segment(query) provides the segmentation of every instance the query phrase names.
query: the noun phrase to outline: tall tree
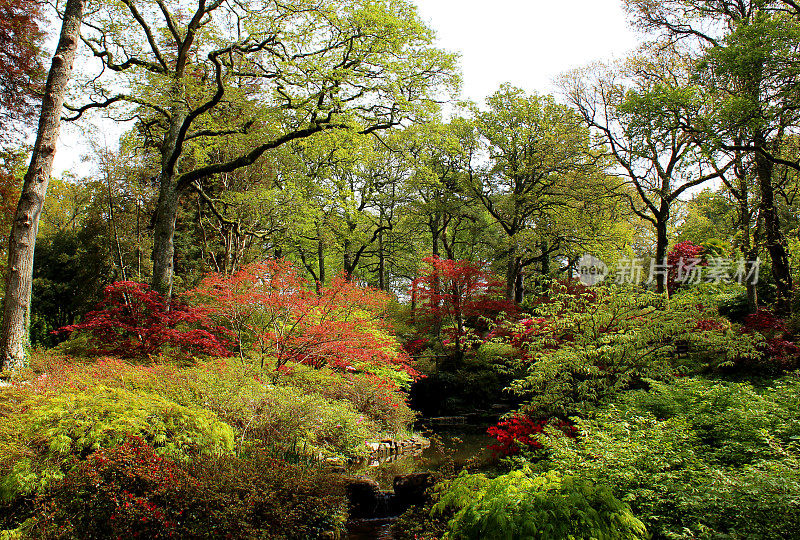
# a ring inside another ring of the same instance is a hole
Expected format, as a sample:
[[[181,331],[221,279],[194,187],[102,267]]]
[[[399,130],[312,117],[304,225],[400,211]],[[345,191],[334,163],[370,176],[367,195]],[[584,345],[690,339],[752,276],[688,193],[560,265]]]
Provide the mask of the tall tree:
[[[688,126],[695,134],[728,151],[743,151],[752,156],[760,197],[759,216],[763,219],[766,248],[770,254],[772,273],[777,289],[776,309],[782,313],[790,312],[792,281],[786,239],[782,232],[775,194],[775,166],[779,164],[800,170],[800,156],[781,155],[782,141],[798,121],[797,93],[800,88],[800,72],[796,69],[800,43],[800,11],[796,2],[789,0],[712,0],[701,2],[693,0],[672,0],[661,2],[646,0],[626,0],[627,8],[637,26],[657,36],[657,47],[667,42],[680,44],[685,55],[694,57],[694,66],[706,90],[716,100],[716,111],[707,122]]]
[[[34,251],[39,219],[44,202],[52,168],[61,121],[61,114],[66,90],[71,74],[78,44],[86,0],[68,0],[64,10],[62,28],[45,87],[37,136],[33,149],[30,165],[24,179],[20,200],[15,213],[9,242],[8,269],[5,296],[3,302],[3,319],[0,328],[0,370],[17,368],[24,364],[26,348],[28,341]]]
[[[596,66],[592,69],[574,72],[565,79],[563,85],[568,98],[586,123],[599,133],[605,152],[616,162],[622,180],[621,193],[630,199],[632,212],[652,225],[656,232],[655,265],[665,265],[669,241],[668,227],[676,201],[688,190],[724,174],[729,165],[719,166],[704,159],[703,149],[692,134],[685,131],[686,119],[697,116],[703,104],[696,86],[689,84],[689,72],[676,55],[667,53],[636,57],[618,67]],[[666,291],[666,271],[662,270],[660,278],[656,280],[657,291]]]
[[[261,155],[288,142],[330,129],[349,129],[366,133],[393,126],[412,116],[438,92],[440,83],[453,80],[454,57],[432,48],[433,34],[421,21],[414,7],[402,0],[350,0],[333,3],[314,0],[224,2],[200,0],[195,8],[187,12],[185,3],[174,1],[127,0],[103,5],[93,16],[83,40],[108,73],[127,76],[126,93],[112,93],[106,88],[123,86],[120,77],[95,78],[97,101],[73,108],[77,116],[90,109],[126,102],[133,105],[144,131],[155,137],[160,155],[159,198],[154,216],[153,287],[166,295],[172,290],[175,228],[179,198],[187,191],[198,188],[204,180],[253,164]],[[220,162],[208,162],[201,150],[218,144],[242,148],[238,154]]]
[[[595,170],[593,157],[589,151],[589,132],[573,109],[556,102],[553,96],[527,95],[520,89],[506,85],[487,99],[487,111],[474,110],[475,124],[488,160],[483,169],[472,174],[471,190],[504,233],[500,257],[506,260],[506,299],[522,301],[524,286],[522,281],[523,269],[535,262],[546,263],[559,246],[559,239],[553,226],[556,216],[569,210],[576,199],[588,193],[591,179]]]

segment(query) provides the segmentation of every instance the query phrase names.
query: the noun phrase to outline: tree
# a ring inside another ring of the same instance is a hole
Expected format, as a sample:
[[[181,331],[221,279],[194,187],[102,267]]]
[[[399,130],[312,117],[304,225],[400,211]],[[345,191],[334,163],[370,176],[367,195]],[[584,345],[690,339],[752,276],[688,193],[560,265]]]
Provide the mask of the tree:
[[[455,261],[433,257],[423,259],[424,266],[412,285],[419,303],[425,311],[437,333],[444,321],[451,326],[451,335],[455,348],[455,360],[460,361],[464,353],[463,342],[467,336],[466,325],[469,319],[474,323],[476,318],[497,315],[502,312],[516,312],[516,306],[513,302],[500,300],[503,288],[503,283],[495,279],[478,264],[464,260]]]
[[[696,87],[689,84],[688,69],[677,56],[668,51],[648,57],[633,58],[618,71],[601,65],[592,72],[574,72],[562,83],[568,98],[586,123],[598,133],[607,153],[619,167],[622,180],[619,191],[629,199],[632,211],[640,218],[652,224],[656,232],[655,265],[665,265],[669,241],[668,226],[674,205],[686,191],[723,174],[730,165],[720,167],[706,160],[701,146],[693,135],[683,129],[687,118],[696,117],[703,105]],[[656,282],[658,292],[666,291],[666,272]]]
[[[199,188],[206,179],[251,165],[265,153],[282,145],[326,130],[347,129],[365,134],[396,125],[424,109],[442,84],[452,80],[454,57],[431,47],[433,33],[422,24],[414,8],[401,0],[351,0],[331,4],[308,0],[227,3],[202,0],[189,14],[179,2],[128,0],[114,4],[105,4],[95,12],[83,40],[106,72],[120,76],[94,79],[98,100],[73,108],[76,117],[91,109],[128,102],[128,113],[139,119],[140,129],[157,146],[160,159],[160,193],[154,217],[153,287],[166,295],[172,290],[175,228],[179,200],[186,191]],[[238,152],[218,162],[207,158],[203,149],[223,145]],[[107,87],[128,86],[125,93],[110,92]]]
[[[86,0],[68,0],[65,6],[61,33],[48,76],[43,99],[37,137],[33,149],[30,165],[24,179],[20,200],[15,213],[9,242],[8,271],[3,308],[3,318],[0,330],[0,370],[20,368],[25,359],[25,350],[28,340],[34,249],[39,219],[50,177],[61,121],[61,115],[67,84],[71,75]]]
[[[557,221],[556,216],[568,211],[573,203],[592,191],[592,178],[595,172],[594,159],[589,150],[589,132],[576,113],[568,107],[557,103],[552,96],[526,95],[522,90],[506,85],[487,99],[487,111],[474,110],[476,128],[489,160],[483,170],[471,172],[471,190],[505,235],[501,255],[506,261],[506,299],[521,302],[523,293],[522,270],[538,260],[548,272],[549,257],[560,247],[560,239],[553,224]]]
[[[44,37],[41,27],[42,15],[39,3],[31,0],[0,0],[0,124],[5,128],[0,131],[0,143],[9,143],[9,136],[15,132],[9,124],[34,117],[34,105],[42,90],[43,67],[40,61],[40,47]]]
[[[692,0],[673,0],[657,3],[646,0],[626,0],[627,8],[637,26],[648,32],[657,33],[656,41],[682,44],[684,53],[693,57],[698,79],[715,103],[714,112],[700,122],[690,123],[687,127],[698,139],[732,153],[741,152],[751,156],[760,196],[759,211],[763,224],[765,242],[772,262],[772,273],[777,289],[776,309],[782,314],[790,311],[792,281],[786,239],[781,230],[775,195],[775,166],[780,165],[800,170],[800,157],[781,153],[788,147],[781,144],[797,121],[797,91],[800,86],[800,75],[795,67],[800,29],[800,10],[793,0],[756,0],[696,2]]]

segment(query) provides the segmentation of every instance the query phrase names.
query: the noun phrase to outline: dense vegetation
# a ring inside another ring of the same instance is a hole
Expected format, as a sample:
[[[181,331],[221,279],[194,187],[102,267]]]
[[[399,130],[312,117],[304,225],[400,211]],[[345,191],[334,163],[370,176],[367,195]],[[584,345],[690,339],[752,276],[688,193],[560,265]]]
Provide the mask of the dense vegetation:
[[[444,468],[427,492],[396,524],[395,537],[422,539],[621,538],[693,539],[790,538],[800,534],[800,181],[800,9],[790,1],[624,0],[627,14],[649,41],[625,60],[565,73],[558,97],[503,85],[482,104],[457,103],[457,56],[434,47],[434,33],[404,0],[182,2],[127,0],[117,3],[71,0],[60,18],[77,6],[79,48],[64,113],[71,122],[99,113],[127,128],[113,149],[86,149],[97,169],[42,182],[34,165],[22,181],[28,148],[8,134],[32,125],[43,76],[44,7],[25,0],[0,0],[0,203],[7,256],[0,357],[0,538],[334,538],[342,535],[351,512],[352,484],[342,466],[371,457],[381,441],[409,439],[420,416],[476,416],[495,440],[491,467]],[[55,59],[46,92],[63,61]]]

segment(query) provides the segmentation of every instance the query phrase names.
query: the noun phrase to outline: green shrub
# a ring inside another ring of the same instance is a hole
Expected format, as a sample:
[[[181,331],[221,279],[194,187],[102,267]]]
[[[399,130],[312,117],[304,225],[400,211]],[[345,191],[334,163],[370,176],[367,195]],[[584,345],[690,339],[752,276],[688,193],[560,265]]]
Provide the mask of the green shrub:
[[[287,380],[289,384],[296,385],[310,393],[317,393],[329,400],[349,403],[362,415],[374,423],[383,431],[395,433],[406,431],[415,419],[415,412],[407,405],[406,394],[394,385],[377,377],[360,373],[341,373],[328,369],[314,370],[298,366]]]
[[[598,288],[584,294],[582,302],[577,302],[573,296],[555,296],[537,308],[535,317],[494,330],[500,340],[508,340],[522,348],[520,367],[526,374],[511,384],[511,389],[527,400],[534,416],[585,414],[598,405],[610,402],[623,391],[643,387],[645,378],[667,381],[677,375],[705,371],[747,356],[758,356],[755,339],[738,331],[718,315],[712,298],[702,290],[688,290],[669,298],[654,293],[615,288]],[[679,341],[687,342],[689,352],[686,358],[678,357],[676,346]]]
[[[637,539],[648,538],[644,525],[632,514],[627,505],[615,498],[609,489],[554,472],[535,475],[528,468],[490,479],[482,474],[462,474],[451,482],[434,507],[434,512],[454,507],[456,515],[449,521],[447,539],[506,540],[572,538]]]
[[[550,452],[550,457],[536,466],[610,486],[616,496],[627,502],[653,533],[668,538],[792,538],[800,528],[800,454],[797,443],[800,434],[799,379],[787,376],[770,388],[758,390],[749,385],[708,381],[701,379],[683,379],[669,385],[654,384],[653,390],[632,392],[618,403],[600,409],[586,419],[575,419],[580,435],[577,439],[553,436],[540,439]]]
[[[139,436],[155,447],[160,454],[177,459],[185,459],[201,453],[218,454],[232,452],[234,442],[234,430],[213,413],[202,408],[183,406],[153,394],[139,393],[123,389],[100,386],[81,391],[31,397],[5,418],[6,426],[2,433],[4,449],[9,450],[0,459],[0,497],[7,499],[23,494],[38,491],[52,481],[63,478],[64,472],[97,449],[117,446],[130,435]]]

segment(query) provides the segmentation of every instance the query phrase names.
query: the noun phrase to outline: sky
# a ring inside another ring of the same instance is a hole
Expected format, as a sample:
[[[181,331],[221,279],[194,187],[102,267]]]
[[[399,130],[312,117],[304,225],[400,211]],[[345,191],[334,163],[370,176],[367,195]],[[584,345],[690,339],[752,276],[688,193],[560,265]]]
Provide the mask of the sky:
[[[418,7],[423,20],[438,33],[438,46],[460,54],[463,79],[462,98],[481,103],[506,81],[528,92],[550,93],[557,91],[552,82],[563,72],[594,62],[622,57],[637,46],[639,39],[636,33],[627,26],[621,0],[412,0]],[[102,128],[90,133],[68,125],[63,128],[54,165],[56,176],[70,170],[79,176],[87,173],[91,165],[81,160],[81,153],[91,147],[90,139],[97,145],[115,148],[119,133],[106,124],[106,138]]]
[[[423,18],[438,34],[440,47],[462,53],[463,98],[481,102],[506,81],[529,92],[550,93],[555,91],[553,80],[561,73],[593,62],[621,57],[636,48],[639,38],[635,31],[628,27],[621,0],[414,0]]]

